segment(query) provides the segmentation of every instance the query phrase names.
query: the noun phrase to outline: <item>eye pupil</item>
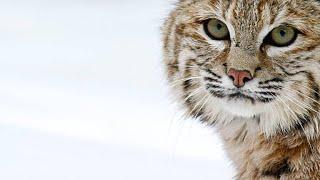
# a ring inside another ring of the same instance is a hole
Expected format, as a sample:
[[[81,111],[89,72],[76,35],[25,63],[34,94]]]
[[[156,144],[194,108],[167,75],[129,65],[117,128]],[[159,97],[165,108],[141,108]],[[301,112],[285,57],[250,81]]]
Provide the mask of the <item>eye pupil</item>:
[[[286,33],[283,29],[282,31],[281,29],[280,34],[282,37],[285,37]]]
[[[219,23],[218,25],[217,23],[217,29],[220,30],[221,30],[223,26]]]

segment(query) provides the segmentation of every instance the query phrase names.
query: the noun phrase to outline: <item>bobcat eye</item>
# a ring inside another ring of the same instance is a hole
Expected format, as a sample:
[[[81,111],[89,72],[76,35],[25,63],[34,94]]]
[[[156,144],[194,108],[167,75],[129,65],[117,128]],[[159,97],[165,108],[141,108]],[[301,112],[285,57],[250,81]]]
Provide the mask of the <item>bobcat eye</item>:
[[[217,19],[209,19],[204,22],[204,28],[205,32],[211,39],[218,40],[228,40],[229,38],[229,31],[226,25],[221,21]]]
[[[265,44],[269,44],[273,46],[279,47],[283,47],[288,46],[294,43],[297,38],[298,34],[298,31],[294,28],[289,26],[283,25],[272,30],[269,34],[265,39],[264,42]]]

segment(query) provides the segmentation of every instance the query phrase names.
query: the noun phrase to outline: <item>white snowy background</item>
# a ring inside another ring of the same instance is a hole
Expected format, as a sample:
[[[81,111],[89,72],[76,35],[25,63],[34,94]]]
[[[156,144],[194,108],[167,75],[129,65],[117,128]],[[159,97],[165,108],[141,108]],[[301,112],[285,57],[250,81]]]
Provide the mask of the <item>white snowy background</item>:
[[[172,6],[172,2],[163,0],[0,0],[0,180],[7,180],[200,180],[231,179],[234,174],[231,164],[223,152],[221,143],[214,131],[193,120],[182,120],[176,107],[169,99],[162,68],[161,57],[160,26]]]

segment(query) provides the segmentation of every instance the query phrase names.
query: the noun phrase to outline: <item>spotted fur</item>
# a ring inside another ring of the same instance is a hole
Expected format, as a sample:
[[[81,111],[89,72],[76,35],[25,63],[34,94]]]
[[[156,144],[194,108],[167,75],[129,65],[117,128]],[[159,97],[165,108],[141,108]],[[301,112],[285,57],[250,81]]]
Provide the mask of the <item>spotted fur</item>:
[[[178,100],[184,107],[186,113],[216,128],[224,141],[225,148],[237,171],[236,179],[320,179],[320,134],[319,129],[320,89],[320,2],[315,0],[180,0],[167,19],[163,27],[163,47],[164,61],[169,82]],[[283,24],[287,24],[296,28],[300,33],[296,41],[288,47],[276,47],[264,44],[264,39],[272,29]],[[230,41],[219,41],[210,39],[203,30],[203,22],[211,18],[217,18],[226,24],[230,33]],[[240,91],[236,90],[226,73],[229,68],[244,69],[255,75],[254,79],[247,83]]]

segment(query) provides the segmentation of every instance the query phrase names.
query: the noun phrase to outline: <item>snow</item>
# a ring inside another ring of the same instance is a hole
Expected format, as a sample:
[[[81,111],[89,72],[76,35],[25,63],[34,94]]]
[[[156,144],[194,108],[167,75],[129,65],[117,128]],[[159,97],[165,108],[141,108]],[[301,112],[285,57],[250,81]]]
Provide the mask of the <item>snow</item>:
[[[56,179],[63,180],[142,180],[199,179],[203,180],[222,179],[231,179],[234,173],[229,161],[223,152],[221,143],[213,130],[189,119],[185,120],[180,118],[179,112],[169,99],[162,70],[160,45],[160,25],[171,7],[171,2],[160,0],[149,1],[145,0],[103,0],[28,0],[2,0],[0,4],[0,84],[0,141],[1,145],[0,156],[0,179],[13,180],[44,180]]]

